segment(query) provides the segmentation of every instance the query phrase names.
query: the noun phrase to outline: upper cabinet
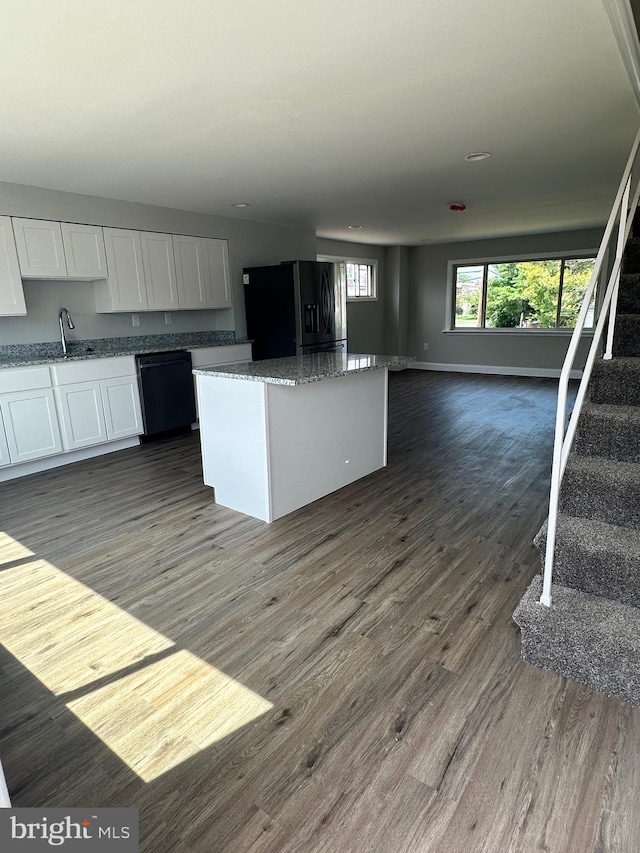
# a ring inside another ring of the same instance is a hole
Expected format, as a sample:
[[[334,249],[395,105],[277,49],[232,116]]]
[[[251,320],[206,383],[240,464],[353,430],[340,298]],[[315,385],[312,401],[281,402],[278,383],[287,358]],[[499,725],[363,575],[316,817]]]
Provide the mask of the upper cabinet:
[[[97,313],[212,309],[232,307],[232,293],[227,240],[24,218],[0,216],[0,316],[26,314],[22,279],[69,279],[93,281]]]
[[[227,241],[162,233],[104,228],[108,273],[108,280],[95,282],[96,309],[99,313],[116,312],[160,311],[226,308],[232,305]]]
[[[66,264],[62,239],[61,227],[59,222],[14,218],[13,225],[21,275],[25,277],[54,277],[61,278],[66,277]]]
[[[188,309],[217,308],[230,307],[232,303],[227,240],[174,235],[173,240],[175,254],[180,308]]]
[[[81,225],[43,220],[12,218],[21,276],[25,278],[48,278],[59,279],[74,278],[82,280],[103,279],[107,274],[103,229],[98,226]]]
[[[207,308],[207,278],[205,269],[202,245],[202,238],[178,235],[173,235],[173,241],[176,263],[176,271],[180,306],[186,309]]]
[[[122,311],[135,312],[148,309],[140,232],[131,230],[108,228],[103,228],[108,270],[108,280],[95,282],[96,312],[113,312]]]
[[[133,312],[153,310],[168,311],[180,308],[178,298],[173,247],[170,235],[161,233],[108,228],[104,228],[104,234],[107,258],[108,280],[95,282],[96,309],[98,313],[115,312]]]
[[[150,232],[140,232],[144,273],[145,277],[148,310],[174,310],[180,307],[178,297],[174,252],[171,235],[162,233]]]
[[[27,314],[17,252],[10,217],[0,215],[0,316],[14,316]]]
[[[61,230],[67,269],[67,277],[71,278],[96,279],[106,278],[108,274],[103,231],[102,227],[62,222]]]
[[[205,262],[205,269],[207,273],[210,291],[208,308],[222,308],[231,307],[232,301],[231,282],[229,264],[228,244],[226,240],[207,238],[203,238],[202,242]]]

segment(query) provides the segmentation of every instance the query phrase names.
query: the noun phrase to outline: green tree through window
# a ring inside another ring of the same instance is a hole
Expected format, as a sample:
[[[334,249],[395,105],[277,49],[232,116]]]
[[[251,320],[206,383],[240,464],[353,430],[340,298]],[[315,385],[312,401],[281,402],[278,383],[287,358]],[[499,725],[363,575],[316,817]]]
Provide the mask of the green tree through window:
[[[456,302],[454,328],[476,327],[483,328],[570,328],[574,326],[593,271],[595,260],[591,257],[568,259],[549,259],[461,265],[455,267]],[[592,327],[594,320],[594,304],[587,318],[587,327]]]

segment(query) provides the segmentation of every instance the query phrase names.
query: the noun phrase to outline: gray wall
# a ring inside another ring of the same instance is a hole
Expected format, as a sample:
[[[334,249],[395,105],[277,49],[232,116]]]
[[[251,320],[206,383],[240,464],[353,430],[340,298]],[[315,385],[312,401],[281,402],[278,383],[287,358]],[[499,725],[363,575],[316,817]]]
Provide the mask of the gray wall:
[[[385,349],[386,303],[388,290],[387,286],[386,249],[381,246],[318,238],[317,243],[317,254],[378,260],[378,297],[377,301],[349,302],[347,306],[347,338],[349,351],[365,353],[383,353]]]
[[[501,332],[465,333],[444,333],[446,316],[447,280],[447,265],[450,260],[492,258],[599,248],[603,230],[591,229],[579,231],[417,247],[411,249],[409,308],[409,354],[424,362],[487,366],[503,366],[530,369],[560,369],[568,346],[568,336],[555,334],[536,334],[528,335]],[[426,353],[423,348],[425,341],[430,346]]]
[[[385,341],[385,354],[408,354],[409,340],[409,304],[411,251],[408,247],[396,246],[387,247],[386,254],[387,263],[386,265],[387,275],[385,301],[386,308]]]
[[[25,281],[26,317],[0,317],[0,345],[58,340],[57,314],[63,305],[69,309],[77,326],[71,338],[97,338],[157,333],[235,329],[238,338],[246,336],[242,275],[243,266],[276,263],[288,259],[316,259],[316,238],[313,230],[288,228],[253,222],[87,196],[0,182],[0,214],[219,238],[228,239],[235,308],[216,311],[172,311],[172,325],[165,325],[163,312],[140,313],[140,327],[133,328],[130,314],[100,315],[95,313],[92,282]]]

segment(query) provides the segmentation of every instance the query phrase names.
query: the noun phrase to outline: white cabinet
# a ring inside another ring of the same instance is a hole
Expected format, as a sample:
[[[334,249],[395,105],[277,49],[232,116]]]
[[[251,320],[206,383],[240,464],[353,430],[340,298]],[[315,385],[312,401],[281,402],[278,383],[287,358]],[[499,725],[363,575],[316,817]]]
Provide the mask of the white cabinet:
[[[67,277],[90,280],[107,278],[107,266],[103,231],[102,227],[62,222],[61,229],[67,269]]]
[[[9,455],[9,451],[1,410],[0,411],[0,467],[2,467],[10,464],[11,460]]]
[[[220,308],[231,307],[232,299],[231,282],[229,264],[228,241],[208,238],[202,240],[205,266],[205,271],[208,281],[208,297],[209,301],[207,307],[212,308]]]
[[[100,384],[104,408],[108,440],[113,440],[134,435],[140,435],[143,431],[142,418],[137,380],[136,376],[126,376],[102,380]]]
[[[135,372],[135,362],[133,356],[121,356],[110,358],[85,360],[53,365],[52,376],[61,416],[65,451],[141,434],[143,430],[139,394]]]
[[[26,308],[13,229],[10,217],[0,215],[0,316],[26,315]]]
[[[120,311],[135,312],[148,309],[140,232],[132,230],[109,228],[104,228],[104,235],[108,272],[108,280],[94,283],[97,312],[116,312]]]
[[[10,459],[12,463],[22,462],[62,452],[62,444],[55,407],[53,391],[50,387],[4,394],[0,395],[0,410],[3,418]]]
[[[74,450],[108,441],[101,392],[100,381],[77,383],[56,387],[55,391],[61,422],[63,446],[65,451]]]
[[[181,309],[194,309],[207,307],[207,286],[202,245],[202,238],[185,236],[173,235],[179,302]]]
[[[134,312],[152,310],[159,311],[178,310],[179,304],[173,246],[171,235],[154,232],[143,232],[132,230],[105,228],[104,235],[107,259],[108,280],[94,282],[97,313],[116,312]]]
[[[44,220],[12,218],[21,276],[27,278],[42,278],[90,280],[107,277],[103,232],[102,227]]]
[[[173,235],[178,287],[179,307],[183,309],[198,309],[230,307],[232,303],[227,241],[178,235]]]
[[[173,245],[171,235],[153,232],[141,232],[140,234],[148,310],[175,310],[179,308]]]
[[[31,219],[13,218],[13,225],[19,261],[21,276],[26,277],[62,278],[66,277],[66,264],[60,223],[56,222]]]

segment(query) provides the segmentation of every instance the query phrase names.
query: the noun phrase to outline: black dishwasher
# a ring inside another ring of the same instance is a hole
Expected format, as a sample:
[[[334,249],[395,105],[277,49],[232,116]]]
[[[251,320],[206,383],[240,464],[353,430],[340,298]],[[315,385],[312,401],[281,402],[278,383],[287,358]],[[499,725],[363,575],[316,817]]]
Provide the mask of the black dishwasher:
[[[144,354],[136,356],[137,377],[140,392],[144,434],[144,438],[149,440],[188,431],[196,418],[196,410],[191,355],[187,350]]]

